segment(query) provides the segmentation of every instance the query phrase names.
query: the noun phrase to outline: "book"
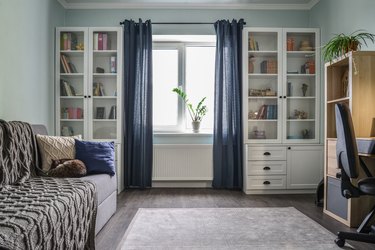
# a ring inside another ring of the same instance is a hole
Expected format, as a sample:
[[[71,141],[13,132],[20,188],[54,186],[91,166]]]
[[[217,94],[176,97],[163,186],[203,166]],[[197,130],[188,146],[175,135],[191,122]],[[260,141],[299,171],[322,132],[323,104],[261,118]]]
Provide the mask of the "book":
[[[117,114],[116,109],[116,105],[113,105],[111,108],[110,113],[108,119],[116,119],[117,117],[116,116]]]
[[[60,61],[61,67],[59,68],[63,69],[60,71],[63,73],[69,73],[66,71],[68,71],[64,62],[63,57],[63,56],[60,57]]]
[[[103,50],[108,50],[110,49],[108,45],[109,45],[108,40],[108,35],[107,33],[103,33]]]
[[[64,72],[65,71],[64,73],[72,73],[71,72],[68,62],[69,63],[68,57],[63,54],[62,53],[61,57],[64,68]]]
[[[70,62],[69,61],[68,65],[72,73],[78,73],[76,68],[74,64]]]
[[[98,50],[103,50],[103,33],[98,33]]]
[[[110,59],[110,72],[112,73],[116,73],[117,64],[117,60],[116,56],[111,56]]]
[[[94,39],[93,37],[94,42],[93,40],[94,44],[94,50],[98,50],[98,36],[99,34],[98,33],[94,33]]]

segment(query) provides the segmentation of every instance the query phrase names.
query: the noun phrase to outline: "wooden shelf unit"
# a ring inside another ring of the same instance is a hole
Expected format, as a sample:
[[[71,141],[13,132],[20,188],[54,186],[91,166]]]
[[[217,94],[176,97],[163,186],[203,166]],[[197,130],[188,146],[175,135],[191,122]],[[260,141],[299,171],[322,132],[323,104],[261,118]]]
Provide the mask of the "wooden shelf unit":
[[[334,218],[348,226],[353,227],[357,227],[361,222],[370,209],[374,201],[369,197],[363,197],[348,200],[341,196],[340,179],[336,179],[336,173],[340,172],[337,165],[336,150],[336,143],[335,104],[340,103],[344,103],[348,105],[351,111],[354,128],[356,137],[371,137],[375,136],[375,74],[371,73],[375,71],[375,52],[363,51],[358,52],[351,52],[340,58],[325,64],[325,91],[326,95],[325,104],[325,151],[324,178],[325,184],[324,197],[324,212]],[[343,76],[347,70],[348,79],[347,92],[342,82]],[[360,171],[360,175],[358,179],[365,177],[364,173]]]

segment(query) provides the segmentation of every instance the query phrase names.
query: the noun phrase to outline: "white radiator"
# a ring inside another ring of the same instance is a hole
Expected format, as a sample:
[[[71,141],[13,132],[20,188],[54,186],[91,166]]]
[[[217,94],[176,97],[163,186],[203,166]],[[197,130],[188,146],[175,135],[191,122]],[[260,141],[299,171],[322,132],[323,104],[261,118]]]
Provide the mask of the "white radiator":
[[[153,181],[212,181],[213,177],[213,172],[212,145],[196,145],[186,144],[182,145],[176,144],[173,145],[157,144],[153,148],[154,153],[153,156]]]

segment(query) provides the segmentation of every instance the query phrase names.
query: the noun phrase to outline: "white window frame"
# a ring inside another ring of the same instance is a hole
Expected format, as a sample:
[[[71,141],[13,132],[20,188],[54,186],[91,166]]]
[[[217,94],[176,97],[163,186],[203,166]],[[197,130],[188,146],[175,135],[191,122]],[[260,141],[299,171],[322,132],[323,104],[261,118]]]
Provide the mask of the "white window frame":
[[[179,62],[178,71],[178,76],[179,82],[178,87],[182,88],[183,91],[186,91],[186,47],[216,47],[216,44],[213,42],[153,42],[153,50],[178,50],[178,64]],[[181,98],[178,98],[178,117],[177,126],[153,126],[154,133],[188,133],[192,133],[186,127],[186,119],[191,118],[185,116],[189,114],[187,114],[184,102]]]

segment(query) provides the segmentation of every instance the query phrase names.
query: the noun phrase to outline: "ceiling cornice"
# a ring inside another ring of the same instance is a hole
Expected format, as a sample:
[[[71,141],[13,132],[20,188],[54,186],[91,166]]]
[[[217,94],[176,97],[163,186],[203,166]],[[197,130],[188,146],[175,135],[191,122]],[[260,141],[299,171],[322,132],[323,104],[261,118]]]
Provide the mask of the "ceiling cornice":
[[[69,3],[64,0],[57,0],[65,9],[235,9],[258,10],[309,10],[321,0],[312,0],[305,4],[234,4],[219,4],[185,3],[178,4],[164,3],[150,3],[146,4],[138,3],[116,3],[112,2],[104,3]]]

